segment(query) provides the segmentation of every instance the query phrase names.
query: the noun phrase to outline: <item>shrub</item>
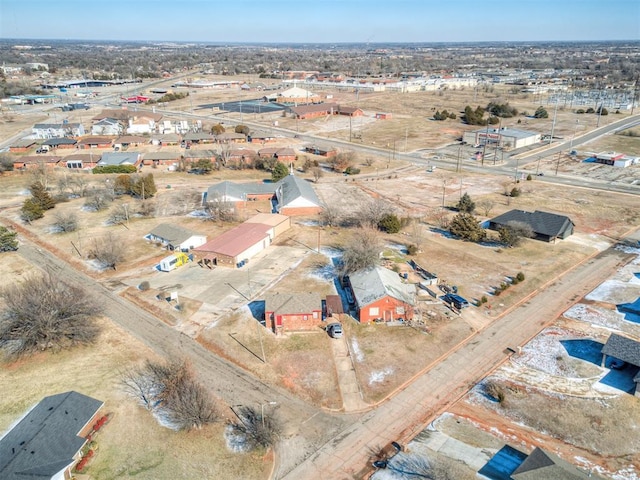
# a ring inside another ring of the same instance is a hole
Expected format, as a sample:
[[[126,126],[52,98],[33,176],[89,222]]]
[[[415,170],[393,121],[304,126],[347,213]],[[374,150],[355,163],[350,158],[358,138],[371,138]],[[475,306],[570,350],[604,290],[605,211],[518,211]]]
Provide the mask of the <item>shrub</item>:
[[[350,166],[343,170],[345,171],[343,172],[349,175],[353,175],[358,174],[360,173],[360,169],[356,167]]]
[[[413,256],[417,254],[418,253],[418,249],[417,245],[413,244],[412,244],[407,247],[407,249],[408,255]]]
[[[488,298],[484,295],[483,295],[480,300],[480,303],[483,304],[487,303],[488,302]]]
[[[503,403],[505,400],[505,393],[503,387],[494,381],[487,381],[484,385],[484,393],[499,403]]]
[[[510,196],[513,197],[518,197],[521,195],[521,191],[519,188],[515,187],[510,191]]]
[[[531,181],[532,179],[532,175],[530,174],[528,174],[526,178],[527,181]]]
[[[92,172],[95,174],[105,174],[122,173],[120,174],[134,173],[137,171],[137,167],[133,165],[107,165],[103,166],[97,166],[93,168]]]
[[[149,281],[143,281],[138,285],[138,289],[142,291],[146,291],[150,289],[150,285]]]
[[[584,114],[585,112],[585,110],[583,109],[577,109],[576,112],[576,114]]]
[[[524,281],[525,280],[525,276],[523,272],[519,272],[516,276],[516,279],[520,282]]]

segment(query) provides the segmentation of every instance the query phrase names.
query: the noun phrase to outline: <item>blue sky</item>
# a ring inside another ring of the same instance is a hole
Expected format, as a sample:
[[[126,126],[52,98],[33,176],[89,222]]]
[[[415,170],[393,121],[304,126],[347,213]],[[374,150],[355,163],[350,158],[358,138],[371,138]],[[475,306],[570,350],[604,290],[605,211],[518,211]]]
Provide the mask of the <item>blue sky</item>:
[[[640,0],[320,0],[64,0],[0,0],[0,38],[192,41],[217,43],[232,42],[316,42],[329,43],[352,42],[438,42],[572,40],[640,40]]]

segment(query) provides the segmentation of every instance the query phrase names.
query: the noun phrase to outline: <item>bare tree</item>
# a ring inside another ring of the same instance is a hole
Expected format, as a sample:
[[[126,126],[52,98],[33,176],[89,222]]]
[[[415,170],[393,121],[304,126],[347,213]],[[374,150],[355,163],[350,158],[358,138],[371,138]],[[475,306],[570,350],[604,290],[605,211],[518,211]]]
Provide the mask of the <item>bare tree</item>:
[[[94,239],[93,245],[89,252],[89,258],[97,260],[104,268],[109,268],[116,270],[117,265],[123,260],[124,255],[119,238],[111,233],[110,232],[107,236],[99,239],[95,238]]]
[[[495,204],[496,203],[489,199],[483,199],[478,202],[477,205],[484,215],[485,216],[489,216],[492,209],[494,208]]]
[[[62,232],[67,233],[76,231],[78,228],[78,218],[75,212],[59,212],[54,215],[54,222],[53,226],[58,232]]]
[[[18,356],[41,350],[54,349],[64,349],[75,345],[92,343],[98,337],[99,329],[94,320],[101,310],[94,298],[81,288],[67,284],[52,274],[29,277],[23,282],[5,289],[0,292],[6,306],[0,318],[0,346],[9,356]]]
[[[359,229],[350,239],[344,247],[343,255],[340,270],[340,274],[344,276],[356,271],[377,265],[380,260],[380,253],[382,248],[378,232],[372,229]]]
[[[534,232],[532,226],[526,223],[519,221],[509,221],[498,230],[501,242],[502,242],[509,246],[518,246],[523,238],[530,238],[534,237]]]
[[[321,167],[317,166],[316,167],[312,167],[311,170],[310,170],[316,183],[324,176],[324,172]]]
[[[217,220],[223,222],[229,222],[237,219],[237,212],[233,203],[224,199],[221,195],[213,195],[206,200],[205,209],[212,220]]]
[[[320,220],[323,225],[331,227],[339,225],[343,215],[339,208],[335,206],[331,205],[325,205],[320,214]]]
[[[147,361],[143,366],[131,369],[121,374],[121,382],[126,392],[135,398],[146,408],[152,411],[168,426],[177,430],[189,430],[193,428],[198,428],[218,420],[220,416],[210,395],[203,386],[196,381],[194,372],[189,363],[183,360],[172,360],[166,363]]]
[[[281,434],[282,428],[281,423],[274,413],[265,412],[264,408],[260,408],[249,406],[242,406],[237,408],[236,413],[241,422],[230,424],[234,434],[243,437],[249,448],[252,449],[259,447],[265,448],[274,445]]]
[[[362,227],[376,228],[384,216],[395,213],[393,207],[387,200],[379,199],[373,199],[362,204],[356,213],[357,224]]]
[[[122,224],[120,223],[128,222],[130,217],[130,213],[128,204],[121,204],[115,206],[110,213],[107,222],[113,225]]]
[[[113,201],[114,194],[112,189],[93,189],[86,199],[85,203],[85,207],[94,211],[101,211],[107,208],[109,204]]]

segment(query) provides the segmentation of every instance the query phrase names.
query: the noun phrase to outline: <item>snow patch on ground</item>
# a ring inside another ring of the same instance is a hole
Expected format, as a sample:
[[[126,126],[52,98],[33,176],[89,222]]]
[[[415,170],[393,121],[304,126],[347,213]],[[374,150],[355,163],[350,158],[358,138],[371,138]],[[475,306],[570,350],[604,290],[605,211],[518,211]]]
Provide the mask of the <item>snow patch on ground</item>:
[[[318,280],[326,282],[332,282],[336,276],[336,270],[333,264],[326,264],[318,267],[313,270],[314,271],[309,272],[308,277]]]
[[[352,353],[355,358],[356,362],[362,363],[364,360],[364,354],[360,348],[356,338],[352,338],[351,341],[351,347]]]
[[[226,442],[227,448],[231,451],[235,453],[244,453],[250,451],[250,446],[246,440],[246,436],[239,434],[230,424],[225,428],[224,437]]]
[[[320,222],[316,220],[303,220],[296,222],[299,225],[312,227],[321,225],[320,224]]]
[[[589,300],[607,302],[612,303],[616,303],[611,300],[619,289],[625,286],[628,282],[622,282],[618,280],[613,279],[605,281],[584,297]]]
[[[610,329],[614,329],[619,330],[622,322],[625,322],[623,314],[617,311],[605,309],[597,306],[578,303],[564,312],[563,316],[569,318]]]
[[[394,373],[394,369],[390,367],[388,367],[380,371],[375,372],[371,372],[371,373],[369,377],[369,385],[372,385],[376,383],[382,383],[386,377],[393,374]]]
[[[552,327],[545,330],[535,337],[523,347],[521,352],[514,361],[514,362],[523,364],[551,375],[560,376],[574,376],[576,373],[574,369],[558,359],[567,360],[569,357],[565,349],[560,342],[560,340],[570,336],[569,333],[561,329]]]

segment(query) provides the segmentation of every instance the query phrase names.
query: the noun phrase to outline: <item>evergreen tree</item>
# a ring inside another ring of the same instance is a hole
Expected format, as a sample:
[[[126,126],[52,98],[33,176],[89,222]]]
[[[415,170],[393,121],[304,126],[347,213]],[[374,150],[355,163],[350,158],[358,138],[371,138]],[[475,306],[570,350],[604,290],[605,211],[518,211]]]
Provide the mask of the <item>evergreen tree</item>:
[[[154,179],[153,174],[149,173],[148,175],[140,176],[131,182],[131,194],[139,197],[144,200],[145,199],[151,198],[156,194],[157,190]]]
[[[18,246],[18,243],[16,239],[17,235],[17,232],[10,231],[10,230],[3,226],[0,226],[0,252],[13,251],[17,250]]]
[[[541,106],[537,108],[534,114],[534,117],[537,118],[548,118],[548,115],[549,117],[547,110],[543,107]]]
[[[450,226],[450,232],[454,235],[466,241],[479,242],[486,238],[486,232],[480,225],[476,218],[472,214],[461,212],[452,219]]]
[[[56,203],[46,190],[42,183],[38,181],[33,183],[30,187],[31,194],[32,196],[32,200],[39,206],[42,211],[54,208]]]
[[[378,228],[383,231],[387,233],[398,233],[401,228],[401,222],[395,214],[391,213],[386,213],[381,219],[378,224]]]
[[[20,216],[23,221],[29,223],[40,218],[44,217],[44,212],[41,206],[32,198],[32,197],[25,200],[21,209]]]
[[[460,199],[456,207],[458,211],[472,214],[475,210],[475,203],[468,194],[469,193],[465,193]]]
[[[276,182],[287,176],[289,173],[287,166],[281,162],[278,161],[273,168],[271,174],[272,172],[272,182]]]

